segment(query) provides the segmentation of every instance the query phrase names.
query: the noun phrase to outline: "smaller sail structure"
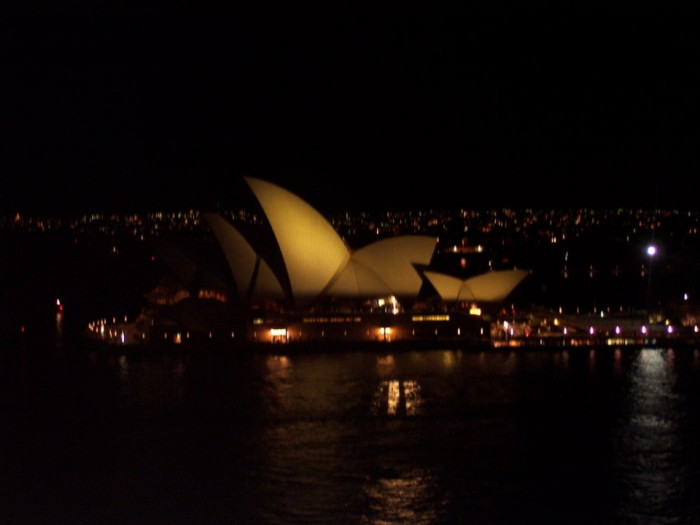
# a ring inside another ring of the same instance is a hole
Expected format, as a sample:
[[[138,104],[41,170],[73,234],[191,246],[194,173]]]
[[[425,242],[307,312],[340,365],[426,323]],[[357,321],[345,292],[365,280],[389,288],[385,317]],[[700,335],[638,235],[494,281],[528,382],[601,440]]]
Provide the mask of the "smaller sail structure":
[[[437,291],[443,300],[453,302],[480,302],[493,303],[503,301],[531,272],[527,270],[514,269],[510,270],[494,270],[466,279],[462,279],[442,273],[428,270],[424,271],[425,276]]]
[[[370,244],[359,249],[352,254],[352,261],[356,264],[372,269],[381,280],[387,284],[393,295],[412,298],[417,297],[423,283],[423,279],[417,271],[415,265],[426,266],[431,262],[437,242],[437,238],[420,235],[404,235],[384,239]]]
[[[285,295],[281,284],[268,265],[251,246],[239,231],[223,217],[214,213],[206,213],[202,215],[214,233],[223,251],[236,285],[240,298],[247,302],[270,299],[283,300]]]

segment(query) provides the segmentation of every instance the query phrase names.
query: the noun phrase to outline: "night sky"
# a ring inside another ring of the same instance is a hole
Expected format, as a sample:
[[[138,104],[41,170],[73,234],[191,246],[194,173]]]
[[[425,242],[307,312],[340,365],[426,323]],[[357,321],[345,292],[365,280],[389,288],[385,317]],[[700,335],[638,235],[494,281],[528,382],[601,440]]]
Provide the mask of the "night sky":
[[[696,207],[697,191],[692,191],[700,166],[700,44],[694,11],[660,2],[655,7],[636,2],[528,2],[519,7],[492,1],[390,6],[347,4],[347,11],[293,5],[294,9],[273,6],[243,10],[230,3],[163,2],[159,3],[116,1],[19,3],[0,12],[0,213],[59,213],[155,211],[236,205],[236,181],[248,174],[279,183],[324,212],[369,209],[528,207],[565,208],[572,206]]]

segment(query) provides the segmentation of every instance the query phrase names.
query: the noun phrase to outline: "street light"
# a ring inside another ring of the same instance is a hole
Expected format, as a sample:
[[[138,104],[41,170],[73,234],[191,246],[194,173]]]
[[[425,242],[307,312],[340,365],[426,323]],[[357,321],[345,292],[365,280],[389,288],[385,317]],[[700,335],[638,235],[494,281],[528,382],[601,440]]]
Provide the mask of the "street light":
[[[646,252],[649,260],[648,265],[648,281],[647,286],[646,309],[647,319],[649,318],[651,306],[651,297],[652,275],[652,262],[657,253],[657,247],[653,244],[647,245]]]

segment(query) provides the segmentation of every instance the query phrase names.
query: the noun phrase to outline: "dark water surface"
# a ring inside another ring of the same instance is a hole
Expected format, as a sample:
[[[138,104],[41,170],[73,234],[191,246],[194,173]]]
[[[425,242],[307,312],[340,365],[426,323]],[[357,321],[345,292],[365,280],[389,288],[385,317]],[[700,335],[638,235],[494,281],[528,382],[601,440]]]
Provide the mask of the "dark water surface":
[[[74,352],[70,344],[45,350],[19,343],[2,348],[0,472],[2,524],[117,524],[358,523],[464,523],[481,524],[700,523],[700,351],[656,348],[485,352],[426,350],[382,355],[366,352],[237,355],[229,352],[119,354],[95,350]]]

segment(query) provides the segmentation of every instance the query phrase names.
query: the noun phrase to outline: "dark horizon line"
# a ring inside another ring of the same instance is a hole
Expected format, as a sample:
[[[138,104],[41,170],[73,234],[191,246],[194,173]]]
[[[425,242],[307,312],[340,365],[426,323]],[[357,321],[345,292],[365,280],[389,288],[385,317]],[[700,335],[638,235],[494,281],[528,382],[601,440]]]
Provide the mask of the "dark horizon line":
[[[458,206],[452,205],[419,207],[415,206],[382,208],[374,206],[369,206],[365,208],[340,208],[332,210],[323,210],[316,206],[311,206],[323,215],[378,213],[454,213],[466,211],[488,212],[492,211],[539,212],[606,211],[619,211],[674,212],[700,213],[700,209],[686,205],[647,206],[637,205],[611,205],[607,204],[589,205],[572,204],[567,206],[523,205],[517,206],[510,205],[502,206],[491,205],[473,206]],[[223,212],[235,210],[246,210],[247,206],[235,206],[218,205],[216,206],[189,206],[157,208],[111,208],[76,211],[41,210],[22,209],[22,207],[0,211],[0,218],[12,220],[18,216],[22,218],[61,219],[79,218],[91,215],[109,216],[114,215],[118,216],[187,213]]]

